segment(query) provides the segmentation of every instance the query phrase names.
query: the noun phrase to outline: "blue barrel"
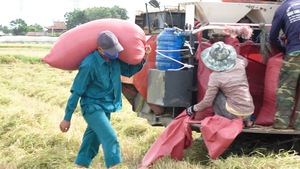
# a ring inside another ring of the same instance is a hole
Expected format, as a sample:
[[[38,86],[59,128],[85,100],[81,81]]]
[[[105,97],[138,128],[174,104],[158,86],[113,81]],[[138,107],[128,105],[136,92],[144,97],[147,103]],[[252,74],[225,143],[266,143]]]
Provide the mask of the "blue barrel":
[[[177,62],[163,56],[164,55],[172,58],[176,60],[181,62],[182,60],[181,53],[180,55],[180,50],[184,42],[184,39],[182,35],[183,34],[177,33],[175,28],[164,28],[164,30],[158,35],[157,40],[157,46],[156,63],[155,63],[158,70],[178,69],[182,67],[182,64],[178,63]]]

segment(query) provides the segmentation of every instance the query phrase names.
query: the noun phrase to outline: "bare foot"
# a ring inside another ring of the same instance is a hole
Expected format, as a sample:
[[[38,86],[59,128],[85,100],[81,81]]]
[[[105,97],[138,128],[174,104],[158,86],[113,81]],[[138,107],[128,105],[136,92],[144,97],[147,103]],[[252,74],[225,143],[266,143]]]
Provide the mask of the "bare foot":
[[[255,125],[254,121],[249,120],[245,123],[245,127],[252,128],[250,127],[255,127]]]

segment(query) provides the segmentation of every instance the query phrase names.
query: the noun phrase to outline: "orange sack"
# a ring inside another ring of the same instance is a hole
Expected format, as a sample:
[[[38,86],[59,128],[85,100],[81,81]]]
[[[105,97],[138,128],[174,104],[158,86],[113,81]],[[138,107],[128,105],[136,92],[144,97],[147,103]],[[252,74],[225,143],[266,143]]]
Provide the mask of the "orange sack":
[[[61,35],[55,43],[50,51],[42,60],[46,63],[53,67],[65,70],[77,70],[80,63],[86,56],[95,50],[98,46],[97,42],[98,34],[104,30],[108,30],[112,32],[117,36],[120,43],[123,46],[124,50],[119,53],[119,59],[129,64],[135,65],[140,63],[144,57],[145,53],[146,36],[143,30],[137,25],[131,22],[125,20],[109,18],[110,19],[102,19],[91,21],[76,27],[68,31]]]

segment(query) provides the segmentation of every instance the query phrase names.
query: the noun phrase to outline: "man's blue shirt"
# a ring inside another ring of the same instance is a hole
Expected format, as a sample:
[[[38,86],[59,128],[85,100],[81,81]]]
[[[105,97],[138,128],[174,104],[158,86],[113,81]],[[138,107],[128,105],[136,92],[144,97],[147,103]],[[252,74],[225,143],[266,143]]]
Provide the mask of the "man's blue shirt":
[[[271,43],[276,46],[279,50],[283,52],[290,53],[295,51],[300,50],[300,0],[287,0],[280,5],[276,11],[273,18],[272,25],[270,32],[270,43]],[[287,42],[286,46],[283,46],[281,42],[278,39],[281,28],[285,35]]]

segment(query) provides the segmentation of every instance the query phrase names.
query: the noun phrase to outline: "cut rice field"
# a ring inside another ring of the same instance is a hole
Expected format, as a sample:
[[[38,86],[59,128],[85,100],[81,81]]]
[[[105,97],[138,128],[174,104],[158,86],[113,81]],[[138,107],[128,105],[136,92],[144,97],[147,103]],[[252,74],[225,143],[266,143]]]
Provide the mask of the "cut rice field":
[[[71,121],[71,128],[69,132],[63,134],[59,129],[59,124],[63,117],[67,100],[70,94],[69,91],[77,71],[67,71],[53,68],[40,61],[51,49],[51,45],[14,44],[0,44],[0,160],[0,169],[62,169],[75,168],[74,161],[76,157],[86,125],[81,115],[80,109],[78,106]],[[283,169],[287,168],[294,169],[299,168],[300,160],[299,156],[293,151],[282,151],[278,153],[255,151],[250,154],[238,155],[233,154],[225,159],[220,158],[216,160],[209,159],[205,145],[202,141],[194,141],[192,146],[184,151],[184,157],[183,161],[175,161],[168,156],[159,159],[151,168],[156,169],[243,169]],[[143,157],[154,142],[163,131],[164,127],[151,127],[146,120],[138,117],[136,113],[132,111],[132,107],[124,97],[122,110],[112,115],[112,124],[117,133],[120,144],[123,161],[118,167],[121,169],[133,169],[137,168]],[[100,148],[99,153],[93,161],[90,168],[99,169],[104,169],[105,167],[102,149]],[[194,140],[201,135],[198,133],[193,133]]]

